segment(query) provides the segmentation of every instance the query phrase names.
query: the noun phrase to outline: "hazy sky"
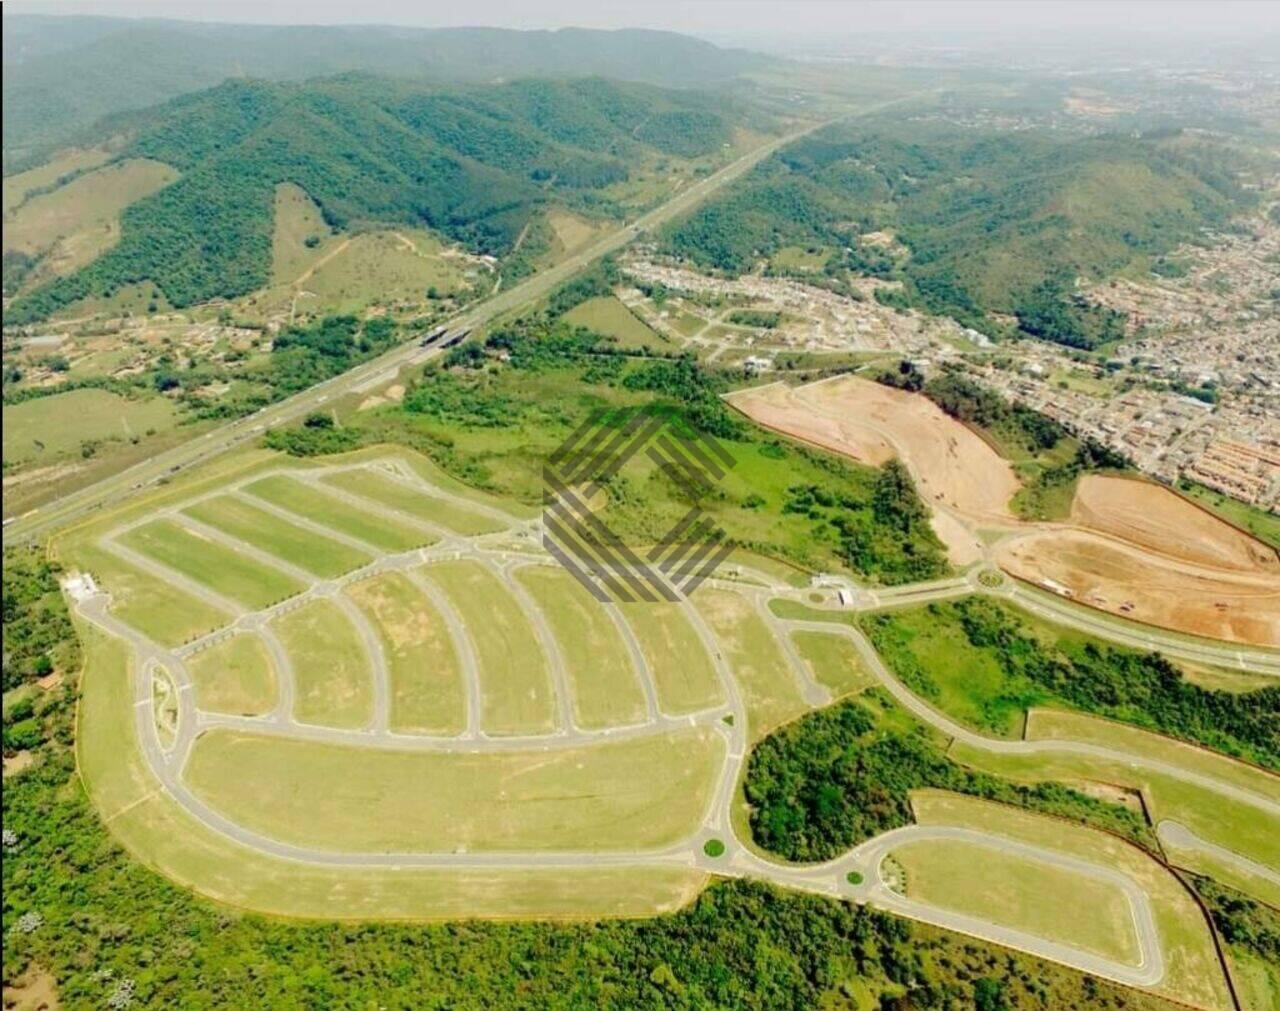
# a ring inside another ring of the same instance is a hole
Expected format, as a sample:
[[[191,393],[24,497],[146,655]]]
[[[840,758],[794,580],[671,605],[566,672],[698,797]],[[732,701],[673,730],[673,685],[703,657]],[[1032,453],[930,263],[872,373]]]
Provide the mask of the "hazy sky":
[[[630,26],[664,28],[712,37],[856,35],[870,31],[928,32],[1050,30],[1148,30],[1183,33],[1244,34],[1280,30],[1280,4],[1272,0],[1193,0],[960,0],[766,0],[465,0],[421,0],[417,3],[406,0],[310,0],[305,4],[283,0],[30,0],[10,0],[4,4],[5,13],[95,14],[259,23],[369,23],[426,26],[490,25],[523,28],[545,28],[571,25],[606,28]]]

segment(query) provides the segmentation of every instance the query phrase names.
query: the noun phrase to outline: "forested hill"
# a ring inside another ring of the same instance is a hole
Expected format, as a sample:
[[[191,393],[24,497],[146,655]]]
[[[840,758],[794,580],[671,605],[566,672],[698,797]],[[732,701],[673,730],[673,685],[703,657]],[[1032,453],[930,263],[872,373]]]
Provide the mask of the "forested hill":
[[[4,106],[3,143],[6,172],[24,166],[106,115],[141,108],[242,75],[269,80],[297,80],[352,71],[461,82],[485,82],[534,76],[571,77],[601,75],[620,80],[680,87],[717,84],[768,61],[760,55],[720,48],[689,36],[646,30],[597,31],[593,30],[522,31],[484,28],[427,29],[369,26],[248,26],[154,20],[20,15],[4,17]]]
[[[699,264],[737,273],[789,246],[821,247],[828,252],[827,273],[838,276],[849,270],[903,280],[903,301],[982,327],[994,325],[992,313],[1016,314],[1024,331],[1053,340],[1089,347],[1118,335],[1118,318],[1083,305],[1072,295],[1076,278],[1094,279],[1149,266],[1155,257],[1194,237],[1206,226],[1220,226],[1252,199],[1236,180],[1237,165],[1229,147],[1172,130],[1155,135],[1059,136],[1046,132],[1000,133],[910,122],[831,127],[783,149],[721,196],[669,231],[666,248]],[[890,230],[901,246],[886,247],[880,232]]]
[[[731,138],[730,105],[714,95],[601,80],[524,81],[492,86],[432,86],[364,75],[346,75],[302,84],[233,81],[103,125],[103,134],[125,134],[134,138],[120,156],[152,158],[181,170],[180,180],[124,210],[120,242],[89,266],[37,289],[9,307],[7,322],[29,322],[88,295],[109,295],[125,284],[149,278],[177,306],[247,293],[265,284],[270,266],[274,187],[287,181],[305,189],[334,229],[369,223],[427,225],[481,253],[505,255],[538,205],[550,198],[586,209],[611,210],[601,188],[627,179],[629,161],[666,156],[693,157],[719,150]]]

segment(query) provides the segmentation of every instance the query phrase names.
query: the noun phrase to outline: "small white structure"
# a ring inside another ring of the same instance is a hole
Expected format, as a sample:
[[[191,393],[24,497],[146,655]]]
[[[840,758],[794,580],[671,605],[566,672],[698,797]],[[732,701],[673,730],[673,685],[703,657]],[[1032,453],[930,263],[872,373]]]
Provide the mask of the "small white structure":
[[[89,573],[72,573],[64,579],[62,585],[65,592],[75,601],[81,601],[96,595],[99,591],[93,578]]]

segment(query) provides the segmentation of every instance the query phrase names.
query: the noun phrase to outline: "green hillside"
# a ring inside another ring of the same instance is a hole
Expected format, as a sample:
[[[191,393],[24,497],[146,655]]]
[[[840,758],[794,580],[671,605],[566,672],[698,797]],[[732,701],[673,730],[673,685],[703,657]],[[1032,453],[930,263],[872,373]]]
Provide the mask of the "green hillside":
[[[495,86],[442,87],[355,74],[299,84],[235,81],[112,121],[102,129],[134,135],[119,157],[145,157],[178,168],[182,178],[123,211],[120,243],[83,269],[38,288],[11,306],[8,322],[31,322],[84,297],[109,295],[128,283],[151,279],[174,307],[238,296],[265,285],[269,275],[274,187],[288,181],[307,191],[333,229],[380,223],[429,227],[482,254],[508,254],[536,209],[548,200],[605,213],[616,210],[600,189],[628,178],[630,164],[667,157],[692,158],[717,152],[731,139],[731,106],[715,96],[593,79],[570,81],[525,81]]]
[[[573,77],[603,75],[618,80],[682,87],[713,85],[770,62],[760,55],[719,48],[701,40],[668,32],[631,29],[611,31],[577,29],[526,31],[492,28],[421,29],[384,26],[286,26],[214,24],[163,20],[7,15],[4,19],[4,159],[7,172],[26,166],[105,116],[144,107],[246,75],[271,80],[297,80],[352,71],[368,71],[411,78],[474,83],[533,76]]]
[[[900,279],[907,283],[903,301],[990,328],[990,311],[1017,315],[1024,332],[1087,348],[1115,336],[1118,319],[1076,303],[1071,291],[1076,277],[1099,278],[1142,266],[1208,225],[1219,225],[1250,198],[1235,180],[1229,154],[1175,132],[1144,136],[1059,137],[1033,132],[995,134],[907,122],[870,127],[834,126],[785,148],[723,196],[668,230],[666,249],[701,265],[737,273],[791,245],[835,249],[826,263],[826,274],[839,279],[849,270]],[[858,236],[888,229],[907,249],[899,256]]]

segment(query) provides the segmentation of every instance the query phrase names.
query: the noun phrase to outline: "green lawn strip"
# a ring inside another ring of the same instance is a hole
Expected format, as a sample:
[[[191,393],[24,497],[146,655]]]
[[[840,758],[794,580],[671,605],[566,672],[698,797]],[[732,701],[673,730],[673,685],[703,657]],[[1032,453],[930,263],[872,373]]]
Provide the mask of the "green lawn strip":
[[[229,624],[234,616],[198,598],[179,590],[148,572],[130,565],[108,550],[81,539],[62,552],[66,565],[88,572],[111,597],[110,610],[113,615],[159,644],[169,647],[176,647]]]
[[[466,726],[466,704],[459,658],[443,618],[423,593],[402,573],[390,572],[347,586],[345,592],[370,619],[381,640],[391,679],[390,726],[397,731],[437,734],[460,733]]]
[[[666,602],[652,603],[627,603],[620,611],[635,635],[654,683],[660,709],[671,716],[689,713],[723,704],[725,698],[714,667],[698,635],[678,605]]]
[[[533,752],[457,753],[369,748],[285,739],[245,732],[214,730],[199,738],[187,767],[186,780],[198,795],[239,823],[278,839],[345,852],[435,852],[561,849],[596,851],[643,849],[676,843],[698,827],[714,789],[725,746],[718,734],[705,727],[614,742]]]
[[[532,596],[551,626],[572,686],[574,718],[578,725],[592,729],[640,722],[646,715],[645,697],[624,639],[604,608],[568,571],[553,566],[524,566],[516,571],[516,577]]]
[[[303,586],[284,572],[261,563],[185,528],[170,520],[161,519],[134,528],[117,537],[120,543],[251,609],[265,608],[301,591]]]
[[[555,728],[555,707],[548,663],[528,618],[500,580],[478,562],[461,560],[431,564],[421,571],[444,591],[465,625],[475,647],[480,667],[482,695],[481,729],[490,734],[517,734],[547,732]]]
[[[271,710],[277,698],[276,676],[268,650],[257,634],[240,632],[186,658],[185,665],[195,685],[197,705],[202,709],[240,715],[260,715]]]
[[[223,495],[186,506],[183,511],[197,520],[324,578],[333,578],[368,563],[372,557],[340,541],[326,539],[309,530],[286,521],[276,515],[235,497]]]
[[[339,607],[328,601],[317,598],[273,620],[273,626],[289,655],[295,681],[294,718],[302,722],[342,728],[359,728],[368,725],[373,715],[373,699],[371,662],[355,629]]]
[[[1179,880],[1157,861],[1111,835],[1017,809],[943,791],[927,790],[913,794],[913,809],[920,824],[958,826],[1013,839],[1107,867],[1130,876],[1146,893],[1151,901],[1166,965],[1166,974],[1155,990],[1202,1007],[1229,1008],[1230,1001],[1207,921],[1192,896]]]
[[[1270,867],[1280,867],[1280,820],[1257,807],[1161,772],[1136,767],[1127,761],[1062,753],[1019,754],[995,753],[958,742],[949,751],[950,758],[976,769],[1028,783],[1049,780],[1068,783],[1103,783],[1142,791],[1153,822],[1168,818],[1180,822],[1202,838]]]
[[[283,509],[388,552],[402,552],[434,543],[436,538],[426,531],[358,507],[287,476],[274,475],[257,480],[246,486],[243,490]]]
[[[1142,955],[1126,892],[1115,884],[1018,853],[1002,852],[995,843],[991,846],[955,839],[912,840],[893,849],[892,858],[905,870],[906,894],[912,899],[1055,941],[1128,965],[1135,965]]]
[[[751,739],[757,739],[776,727],[808,710],[795,674],[790,668],[785,653],[748,597],[729,591],[702,586],[692,597],[693,602],[715,634],[735,679],[743,694],[747,710]]]
[[[829,689],[836,697],[857,693],[876,683],[874,677],[868,672],[852,642],[840,634],[798,630],[791,633],[792,640],[802,659],[808,664],[813,677]]]
[[[1246,530],[1262,541],[1280,551],[1280,515],[1236,500],[1196,483],[1183,480],[1177,485],[1178,491],[1207,509],[1219,515],[1231,523]]]
[[[417,490],[371,468],[366,467],[340,471],[325,475],[320,479],[324,483],[438,525],[464,536],[474,536],[504,529],[504,525],[484,513]]]

